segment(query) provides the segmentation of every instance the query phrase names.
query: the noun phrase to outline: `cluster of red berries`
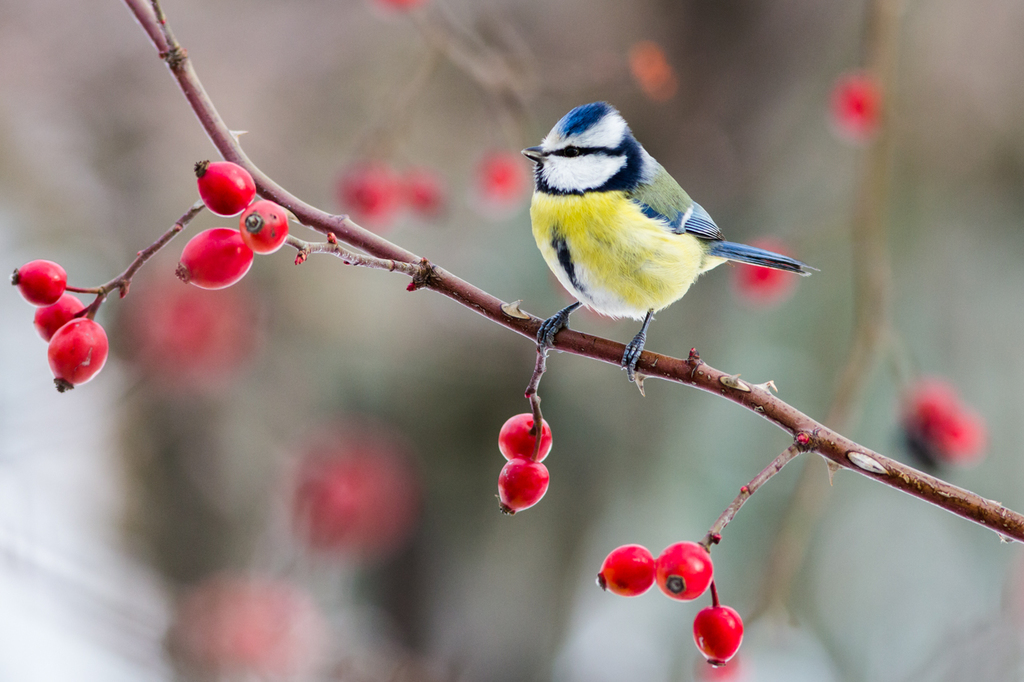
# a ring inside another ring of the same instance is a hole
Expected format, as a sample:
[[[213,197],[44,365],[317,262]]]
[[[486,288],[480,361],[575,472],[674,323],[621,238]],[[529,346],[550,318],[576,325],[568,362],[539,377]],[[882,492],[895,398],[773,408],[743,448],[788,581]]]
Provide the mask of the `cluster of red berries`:
[[[985,423],[980,415],[962,402],[955,389],[944,381],[932,377],[918,382],[904,395],[901,419],[907,442],[912,453],[931,465],[965,465],[975,463],[984,455],[987,438]]]
[[[205,289],[221,289],[236,283],[247,273],[253,262],[254,253],[269,254],[281,248],[288,235],[288,213],[276,203],[266,200],[253,201],[256,193],[254,180],[245,169],[231,162],[215,162],[203,161],[196,164],[195,171],[200,195],[209,211],[221,216],[233,216],[241,213],[238,228],[212,228],[195,235],[185,246],[176,273],[180,280]]]
[[[401,173],[382,161],[365,161],[354,165],[344,171],[337,183],[337,197],[340,204],[356,221],[378,230],[389,228],[405,207],[419,217],[430,219],[438,217],[446,206],[447,192],[444,183],[437,173],[428,168],[416,167]]]
[[[743,634],[743,623],[737,612],[731,607],[720,605],[713,581],[714,570],[709,551],[703,546],[694,542],[680,542],[669,546],[655,559],[648,549],[640,545],[631,544],[618,547],[607,556],[597,577],[597,582],[602,589],[621,596],[637,596],[646,592],[656,582],[663,593],[673,599],[685,601],[696,599],[711,586],[713,605],[698,612],[694,622],[694,638],[697,646],[709,663],[716,666],[723,665],[735,655],[741,645]]]
[[[105,364],[109,348],[108,339],[103,328],[84,313],[85,307],[78,298],[67,292],[67,273],[61,265],[47,260],[34,260],[13,271],[11,280],[26,300],[37,307],[33,323],[43,340],[48,342],[48,358],[58,391],[64,392],[93,378]]]
[[[511,515],[535,505],[541,500],[547,491],[549,480],[549,471],[542,462],[550,453],[552,445],[552,434],[549,425],[543,420],[539,444],[537,438],[533,415],[529,412],[512,416],[500,429],[498,443],[500,451],[507,461],[499,476],[498,488],[499,508],[503,513]]]

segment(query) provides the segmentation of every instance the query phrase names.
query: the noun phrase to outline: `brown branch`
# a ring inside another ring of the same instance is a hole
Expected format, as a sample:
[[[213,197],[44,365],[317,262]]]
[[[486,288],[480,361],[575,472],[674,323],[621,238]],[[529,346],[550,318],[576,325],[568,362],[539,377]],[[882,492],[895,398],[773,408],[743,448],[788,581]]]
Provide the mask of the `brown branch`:
[[[693,353],[688,361],[644,351],[637,366],[638,373],[696,387],[741,405],[796,437],[801,431],[809,435],[809,448],[837,464],[922,499],[1011,538],[1024,542],[1024,517],[999,504],[873,452],[821,424],[771,394],[766,388],[749,384],[705,364]],[[210,101],[183,50],[175,50],[184,56],[178,61],[168,60],[168,65],[207,134],[224,157],[247,168],[254,177],[261,195],[289,208],[301,223],[325,234],[332,233],[336,238],[377,258],[420,264],[423,259],[361,228],[346,217],[327,214],[295,198],[263,174],[248,159]],[[534,342],[542,320],[532,315],[524,318],[504,312],[502,301],[437,266],[430,266],[427,275],[420,277],[418,286],[438,292]],[[620,343],[567,329],[557,335],[553,348],[619,366],[625,347]],[[142,0],[125,0],[161,54],[167,54],[167,42],[162,31],[156,30],[154,14]]]
[[[119,290],[121,299],[125,297],[128,293],[131,282],[137,271],[190,223],[206,206],[200,199],[164,233],[146,249],[138,252],[136,257],[121,274],[102,285],[90,288],[66,287],[69,292],[96,294],[96,299],[87,307],[75,315],[75,317],[87,317],[92,319],[109,294],[115,290]]]

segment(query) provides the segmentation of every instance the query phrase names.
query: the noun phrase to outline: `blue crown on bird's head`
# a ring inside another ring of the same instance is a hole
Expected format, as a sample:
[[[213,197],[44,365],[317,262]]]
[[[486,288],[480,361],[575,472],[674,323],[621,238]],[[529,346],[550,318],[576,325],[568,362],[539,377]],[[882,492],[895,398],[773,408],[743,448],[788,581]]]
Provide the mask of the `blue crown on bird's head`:
[[[586,131],[610,114],[618,114],[617,110],[607,102],[600,101],[578,106],[567,113],[556,125],[556,130],[563,136],[577,135]]]

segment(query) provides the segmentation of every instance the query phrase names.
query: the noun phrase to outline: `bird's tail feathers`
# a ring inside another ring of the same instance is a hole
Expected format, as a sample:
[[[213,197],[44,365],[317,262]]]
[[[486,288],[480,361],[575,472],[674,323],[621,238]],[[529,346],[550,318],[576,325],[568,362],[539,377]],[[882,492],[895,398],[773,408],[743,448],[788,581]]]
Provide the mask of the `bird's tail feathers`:
[[[804,276],[810,275],[816,269],[800,261],[787,256],[759,248],[737,243],[725,241],[715,241],[709,243],[708,255],[733,261],[795,273]]]

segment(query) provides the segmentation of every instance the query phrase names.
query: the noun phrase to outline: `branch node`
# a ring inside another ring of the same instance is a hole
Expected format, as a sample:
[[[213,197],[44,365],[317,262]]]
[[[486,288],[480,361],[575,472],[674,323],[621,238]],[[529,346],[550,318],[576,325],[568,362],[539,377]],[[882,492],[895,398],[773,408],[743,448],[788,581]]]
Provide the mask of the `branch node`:
[[[812,435],[806,432],[801,431],[795,435],[795,442],[802,450],[806,450],[810,449],[813,441]]]
[[[329,244],[336,245],[338,242],[337,237],[335,236],[333,232],[327,232],[327,233],[326,237]]]
[[[412,276],[412,280],[407,287],[407,291],[415,291],[421,288],[430,286],[436,278],[435,267],[426,258],[422,258],[419,264],[416,273]]]
[[[188,57],[187,52],[184,48],[179,45],[174,45],[165,52],[160,53],[160,57],[167,63],[168,67],[174,71],[179,71]]]

